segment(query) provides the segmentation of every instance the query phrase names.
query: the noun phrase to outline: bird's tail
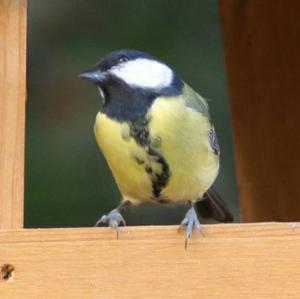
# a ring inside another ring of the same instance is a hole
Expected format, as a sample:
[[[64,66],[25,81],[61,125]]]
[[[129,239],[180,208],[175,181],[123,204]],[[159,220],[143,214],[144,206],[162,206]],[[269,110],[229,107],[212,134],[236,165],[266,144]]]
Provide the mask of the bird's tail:
[[[212,186],[206,193],[205,193],[202,200],[198,202],[197,203],[197,209],[199,214],[204,218],[211,218],[216,220],[220,222],[233,222],[234,217],[233,216],[219,194],[216,191]]]

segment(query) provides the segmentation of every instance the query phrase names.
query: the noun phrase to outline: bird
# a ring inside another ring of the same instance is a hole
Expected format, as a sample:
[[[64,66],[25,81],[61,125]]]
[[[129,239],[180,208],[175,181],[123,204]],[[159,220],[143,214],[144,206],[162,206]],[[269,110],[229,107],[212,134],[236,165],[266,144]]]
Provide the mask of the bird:
[[[215,129],[209,115],[209,109],[206,100],[190,87],[173,69],[160,59],[145,52],[129,49],[123,49],[111,52],[105,56],[91,69],[80,74],[80,78],[90,81],[98,88],[102,101],[100,109],[96,116],[94,127],[95,138],[107,162],[122,196],[120,204],[97,221],[96,226],[105,225],[115,228],[118,236],[118,229],[120,225],[125,225],[125,221],[121,213],[128,204],[136,205],[147,202],[163,204],[186,204],[188,208],[179,228],[185,228],[185,249],[194,229],[202,230],[197,211],[204,217],[211,217],[222,222],[231,222],[234,218],[221,197],[211,188],[219,172],[220,158],[220,149]]]

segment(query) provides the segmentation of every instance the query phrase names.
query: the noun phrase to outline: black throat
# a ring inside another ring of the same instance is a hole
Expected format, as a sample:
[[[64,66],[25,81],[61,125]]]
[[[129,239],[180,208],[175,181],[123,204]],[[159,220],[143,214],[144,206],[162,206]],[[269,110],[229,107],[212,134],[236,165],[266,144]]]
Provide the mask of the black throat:
[[[114,80],[108,80],[103,87],[103,91],[105,95],[105,103],[101,111],[106,114],[106,115],[119,121],[133,121],[137,119],[142,115],[144,115],[152,104],[156,96],[155,94],[150,92],[146,92],[140,89],[133,89],[124,83],[120,81]]]
[[[155,99],[160,96],[173,96],[181,94],[183,85],[182,80],[175,76],[172,83],[169,87],[163,88],[159,90],[150,90],[139,88],[133,88],[128,85],[124,82],[115,78],[108,78],[105,83],[101,87],[105,95],[105,103],[102,108],[102,112],[108,116],[119,121],[134,121],[138,119],[142,116],[146,114],[148,110],[151,106]]]

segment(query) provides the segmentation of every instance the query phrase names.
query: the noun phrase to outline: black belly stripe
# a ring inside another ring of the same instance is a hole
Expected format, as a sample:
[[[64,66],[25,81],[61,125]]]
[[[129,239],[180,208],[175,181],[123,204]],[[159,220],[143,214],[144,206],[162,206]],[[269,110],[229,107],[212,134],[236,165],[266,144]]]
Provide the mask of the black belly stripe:
[[[149,147],[148,151],[148,154],[155,158],[156,162],[157,163],[161,165],[161,169],[162,169],[161,173],[156,173],[152,171],[151,175],[152,187],[153,196],[157,198],[159,197],[162,190],[167,184],[169,179],[170,174],[169,167],[167,163],[163,157],[156,151]]]
[[[162,189],[167,185],[170,175],[170,171],[169,166],[166,161],[160,153],[155,149],[151,145],[151,140],[149,134],[148,123],[149,125],[149,119],[144,115],[135,121],[130,123],[130,135],[135,139],[137,143],[143,147],[149,156],[150,159],[161,166],[161,172],[155,172],[151,166],[147,165],[144,166],[145,170],[149,176],[151,180],[152,186],[152,193],[154,199],[159,201],[162,199],[159,199]]]

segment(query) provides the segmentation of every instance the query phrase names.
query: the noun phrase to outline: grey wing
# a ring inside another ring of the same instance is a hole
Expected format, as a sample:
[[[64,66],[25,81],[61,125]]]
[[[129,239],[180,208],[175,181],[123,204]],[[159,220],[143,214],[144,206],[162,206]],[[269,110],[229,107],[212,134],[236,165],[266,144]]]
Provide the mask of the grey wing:
[[[208,105],[204,98],[202,97],[190,87],[185,83],[184,90],[184,95],[186,102],[187,106],[199,112],[203,115],[207,117],[209,120],[209,110]],[[215,154],[218,155],[220,154],[220,149],[216,133],[213,124],[210,129],[208,135],[211,147]]]
[[[220,155],[220,148],[217,137],[214,127],[212,126],[209,132],[209,138],[210,144],[213,150],[216,155]]]
[[[203,97],[202,97],[190,87],[185,83],[184,86],[184,96],[186,103],[187,106],[199,112],[203,115],[209,118],[209,112],[208,105]]]

